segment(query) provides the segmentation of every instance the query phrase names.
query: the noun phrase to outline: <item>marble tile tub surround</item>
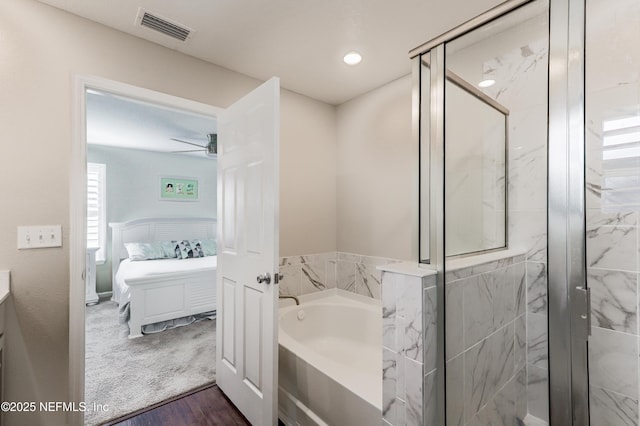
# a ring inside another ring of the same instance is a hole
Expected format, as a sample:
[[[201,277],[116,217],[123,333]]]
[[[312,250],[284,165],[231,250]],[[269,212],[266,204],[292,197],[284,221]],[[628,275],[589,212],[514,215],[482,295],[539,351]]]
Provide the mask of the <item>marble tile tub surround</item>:
[[[436,321],[437,315],[435,271],[418,268],[416,264],[393,264],[382,267],[383,345],[383,425],[429,425],[436,424],[436,351],[437,347],[436,332]]]
[[[281,257],[279,269],[283,277],[280,283],[280,295],[292,295],[297,296],[335,288],[380,300],[381,296],[381,288],[382,272],[377,269],[378,266],[402,262],[400,260],[388,258],[368,256],[341,252],[328,252],[326,253]]]

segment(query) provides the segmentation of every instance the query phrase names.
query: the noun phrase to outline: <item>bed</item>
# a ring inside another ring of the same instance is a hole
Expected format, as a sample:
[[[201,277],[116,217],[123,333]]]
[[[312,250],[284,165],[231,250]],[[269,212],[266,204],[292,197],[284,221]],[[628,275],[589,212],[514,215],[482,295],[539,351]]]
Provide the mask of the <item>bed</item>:
[[[111,249],[113,294],[112,299],[119,304],[119,310],[127,314],[130,339],[141,337],[143,326],[216,311],[216,282],[217,256],[211,256],[183,259],[174,258],[131,261],[125,243],[155,243],[188,240],[216,240],[216,220],[209,218],[149,218],[109,224],[112,234]]]

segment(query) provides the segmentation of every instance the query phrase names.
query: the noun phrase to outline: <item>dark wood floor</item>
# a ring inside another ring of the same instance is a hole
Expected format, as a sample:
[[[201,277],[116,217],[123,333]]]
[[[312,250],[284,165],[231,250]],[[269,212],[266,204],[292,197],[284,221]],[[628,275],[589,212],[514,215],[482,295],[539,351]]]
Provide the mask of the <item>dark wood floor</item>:
[[[194,426],[198,425],[207,426],[251,426],[245,418],[216,385],[212,386],[156,407],[127,419],[114,423],[107,423],[108,426]]]

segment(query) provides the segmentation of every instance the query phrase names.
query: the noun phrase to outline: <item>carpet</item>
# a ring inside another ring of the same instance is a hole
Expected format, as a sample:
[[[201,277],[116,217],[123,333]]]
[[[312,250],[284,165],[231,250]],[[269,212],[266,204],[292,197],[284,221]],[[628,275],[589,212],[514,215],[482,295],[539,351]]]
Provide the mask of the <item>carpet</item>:
[[[131,340],[127,339],[128,327],[118,322],[118,312],[116,302],[103,301],[97,305],[86,307],[85,385],[85,399],[88,409],[85,413],[85,425],[96,425],[165,400],[208,383],[215,382],[215,320],[204,320],[200,322]],[[93,407],[106,406],[108,410],[92,410]]]

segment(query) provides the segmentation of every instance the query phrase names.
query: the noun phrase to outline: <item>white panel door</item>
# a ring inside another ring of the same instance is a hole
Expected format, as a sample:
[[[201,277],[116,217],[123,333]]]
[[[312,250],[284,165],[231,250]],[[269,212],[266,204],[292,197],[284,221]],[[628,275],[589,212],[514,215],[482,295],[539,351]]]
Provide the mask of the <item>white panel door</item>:
[[[277,353],[277,314],[278,288],[273,277],[277,274],[279,245],[278,234],[279,172],[279,79],[272,78],[230,107],[219,117],[218,140],[218,265],[217,298],[218,302],[217,331],[217,384],[254,426],[277,424],[277,380],[278,376]],[[270,274],[271,283],[257,281],[257,276]]]

